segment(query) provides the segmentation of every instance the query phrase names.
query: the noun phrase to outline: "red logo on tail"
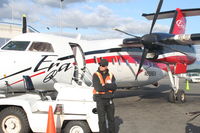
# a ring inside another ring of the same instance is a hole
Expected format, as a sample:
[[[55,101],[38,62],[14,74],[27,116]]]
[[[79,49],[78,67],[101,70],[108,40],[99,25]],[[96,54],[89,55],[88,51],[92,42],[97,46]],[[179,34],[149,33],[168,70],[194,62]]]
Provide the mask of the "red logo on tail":
[[[184,34],[185,33],[186,23],[186,19],[182,12],[179,8],[176,9],[177,13],[176,20],[174,26],[172,34]]]

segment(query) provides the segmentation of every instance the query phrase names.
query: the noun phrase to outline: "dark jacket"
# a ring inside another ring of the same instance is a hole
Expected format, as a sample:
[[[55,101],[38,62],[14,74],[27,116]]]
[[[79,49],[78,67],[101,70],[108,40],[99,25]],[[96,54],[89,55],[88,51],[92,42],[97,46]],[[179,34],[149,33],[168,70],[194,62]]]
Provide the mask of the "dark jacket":
[[[101,92],[106,92],[106,94],[95,94],[94,96],[94,100],[96,100],[100,98],[109,98],[109,99],[114,97],[113,93],[107,92],[110,90],[114,92],[117,88],[117,86],[115,82],[115,79],[114,74],[112,78],[112,83],[108,84],[105,84],[103,87],[102,84],[101,85],[100,80],[98,76],[96,76],[98,75],[94,73],[93,76],[93,80],[92,78],[93,83],[93,87],[94,87],[96,91]],[[108,68],[105,72],[103,72],[98,69],[97,72],[101,73],[102,76],[105,82],[106,77],[109,76],[109,72]]]

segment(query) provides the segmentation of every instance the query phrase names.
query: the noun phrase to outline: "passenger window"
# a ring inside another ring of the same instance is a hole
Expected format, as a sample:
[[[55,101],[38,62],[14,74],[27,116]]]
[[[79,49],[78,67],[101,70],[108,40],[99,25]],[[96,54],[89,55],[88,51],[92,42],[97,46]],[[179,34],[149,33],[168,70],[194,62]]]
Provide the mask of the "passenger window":
[[[30,48],[29,47],[29,51],[38,52],[54,52],[53,48],[51,44],[46,42],[33,42]]]
[[[2,50],[12,50],[21,51],[25,51],[28,46],[30,42],[28,41],[9,41],[11,42],[7,42],[9,43],[3,47]]]

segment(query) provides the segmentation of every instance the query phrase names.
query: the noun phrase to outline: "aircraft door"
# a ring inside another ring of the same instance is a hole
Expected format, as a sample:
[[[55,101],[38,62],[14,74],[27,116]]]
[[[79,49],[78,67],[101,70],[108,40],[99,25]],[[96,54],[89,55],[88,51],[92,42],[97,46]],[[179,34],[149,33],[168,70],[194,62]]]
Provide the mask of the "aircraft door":
[[[85,56],[83,51],[79,44],[73,43],[69,43],[72,49],[74,56],[75,61],[74,66],[75,64],[74,78],[76,82],[80,84],[80,80],[81,80],[83,79],[86,67]]]

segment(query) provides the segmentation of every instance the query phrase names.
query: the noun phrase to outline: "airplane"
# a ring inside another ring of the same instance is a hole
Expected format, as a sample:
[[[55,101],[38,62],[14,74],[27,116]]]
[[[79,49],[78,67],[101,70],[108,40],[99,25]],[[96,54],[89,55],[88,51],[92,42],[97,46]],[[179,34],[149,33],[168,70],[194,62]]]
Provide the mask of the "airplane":
[[[195,52],[192,46],[193,43],[198,43],[199,39],[199,34],[193,34],[191,35],[183,34],[185,27],[185,22],[180,26],[180,20],[185,17],[178,18],[182,11],[184,16],[189,16],[200,15],[200,9],[190,10],[183,10],[179,12],[178,10],[162,13],[160,10],[162,4],[162,0],[160,0],[156,14],[143,14],[148,18],[153,20],[150,33],[140,37],[131,34],[135,38],[98,40],[89,41],[80,39],[80,37],[75,38],[70,38],[40,33],[26,33],[25,29],[22,34],[13,38],[0,48],[0,58],[1,62],[0,71],[0,90],[15,89],[23,89],[23,75],[27,75],[31,77],[37,89],[53,89],[53,84],[56,82],[62,82],[67,84],[92,86],[92,74],[97,70],[100,59],[103,58],[109,60],[109,68],[116,78],[118,87],[125,87],[142,86],[152,84],[156,86],[159,80],[165,77],[168,72],[172,86],[172,90],[169,95],[169,100],[172,102],[185,102],[185,94],[183,90],[179,88],[178,78],[177,74],[186,72],[187,65],[192,64],[195,60]],[[167,33],[152,33],[154,25],[157,19],[171,17],[173,16],[174,20],[169,34]],[[116,30],[131,35],[129,34],[116,28]]]
[[[186,73],[187,66],[195,62],[196,58],[195,57],[195,51],[193,45],[200,44],[200,33],[192,34],[185,34],[186,21],[186,17],[191,16],[195,16],[200,15],[200,8],[192,9],[188,9],[182,10],[178,8],[175,10],[163,12],[160,12],[163,2],[163,0],[160,0],[155,13],[145,14],[141,14],[149,20],[153,20],[151,26],[149,34],[146,34],[141,37],[133,35],[123,31],[116,29],[118,31],[126,34],[132,36],[131,38],[124,39],[122,47],[130,47],[136,45],[143,45],[144,49],[143,50],[142,55],[137,74],[135,79],[137,79],[146,59],[154,62],[166,64],[167,71],[170,79],[172,89],[169,94],[169,101],[174,103],[177,102],[181,103],[185,102],[185,94],[184,90],[179,88],[179,78],[176,74]],[[173,18],[172,24],[169,33],[154,33],[152,32],[157,19],[165,19],[167,18]]]
[[[156,82],[164,77],[166,72],[161,69],[154,63],[150,61],[145,62],[148,66],[145,71],[141,72],[139,77],[137,81],[135,81],[135,73],[138,67],[138,63],[142,52],[142,47],[126,48],[122,48],[121,46],[123,39],[116,39],[104,40],[92,41],[80,40],[58,36],[39,33],[27,33],[15,37],[7,43],[1,47],[0,54],[0,60],[5,63],[5,65],[1,65],[0,68],[1,73],[0,78],[0,88],[6,89],[5,81],[7,81],[12,88],[18,88],[23,87],[22,75],[27,75],[31,76],[33,81],[37,88],[53,88],[54,81],[72,84],[72,82],[76,82],[78,85],[83,80],[82,84],[91,85],[92,74],[97,70],[100,59],[103,58],[107,59],[110,63],[109,62],[109,67],[110,71],[114,74],[117,80],[118,87],[125,87],[138,86],[157,83]],[[134,54],[134,57],[130,56],[130,54]]]

